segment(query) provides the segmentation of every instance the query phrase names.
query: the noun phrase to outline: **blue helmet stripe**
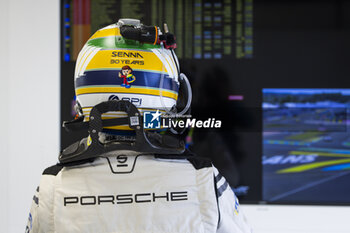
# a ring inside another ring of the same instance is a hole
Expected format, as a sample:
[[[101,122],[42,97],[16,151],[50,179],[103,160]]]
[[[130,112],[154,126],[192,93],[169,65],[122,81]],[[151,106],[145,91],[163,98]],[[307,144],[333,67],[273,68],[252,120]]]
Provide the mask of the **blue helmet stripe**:
[[[76,78],[75,83],[75,88],[78,88],[82,86],[87,86],[110,85],[120,85],[123,83],[123,79],[118,76],[120,70],[101,70],[99,71],[86,71],[83,76]],[[132,74],[136,77],[135,81],[131,83],[131,85],[140,86],[159,88],[160,84],[161,76],[164,75],[163,84],[161,88],[166,89],[173,91],[178,92],[179,87],[177,83],[171,78],[167,74],[163,74],[151,72],[139,71],[133,71]]]

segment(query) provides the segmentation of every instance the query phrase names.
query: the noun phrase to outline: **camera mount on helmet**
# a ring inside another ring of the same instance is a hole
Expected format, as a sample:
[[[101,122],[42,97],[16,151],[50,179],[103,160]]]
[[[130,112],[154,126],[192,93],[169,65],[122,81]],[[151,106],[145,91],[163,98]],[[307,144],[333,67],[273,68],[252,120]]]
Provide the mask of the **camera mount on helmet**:
[[[88,129],[89,137],[83,139],[71,145],[62,151],[59,156],[59,160],[61,164],[67,164],[96,158],[108,152],[119,150],[126,150],[139,152],[139,154],[153,154],[180,155],[184,153],[185,149],[184,142],[169,135],[161,135],[156,132],[146,132],[143,127],[143,118],[135,105],[128,101],[120,100],[111,100],[109,101],[103,102],[93,107],[90,113],[90,118],[89,122],[73,121],[69,123],[65,122],[63,126],[69,125],[70,130]],[[119,125],[128,124],[130,128],[135,131],[135,141],[131,142],[112,141],[107,143],[100,142],[99,137],[99,133],[103,131],[103,126],[111,125],[112,123]],[[124,118],[119,118],[107,120],[102,120],[101,115],[110,111],[121,111],[126,112],[128,116]]]
[[[126,39],[134,40],[138,41],[142,43],[154,44],[163,44],[164,48],[169,49],[173,49],[177,48],[175,34],[169,33],[168,28],[164,23],[165,31],[163,35],[160,30],[157,26],[148,26],[141,24],[139,20],[133,19],[120,19],[117,24],[119,25],[120,29],[120,34]]]

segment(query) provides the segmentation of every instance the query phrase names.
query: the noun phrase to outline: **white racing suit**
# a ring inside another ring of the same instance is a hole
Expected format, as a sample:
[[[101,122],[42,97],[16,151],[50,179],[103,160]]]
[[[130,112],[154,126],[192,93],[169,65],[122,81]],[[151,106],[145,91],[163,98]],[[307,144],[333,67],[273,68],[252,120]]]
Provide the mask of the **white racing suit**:
[[[196,157],[189,159],[165,159],[158,158],[153,155],[139,155],[114,151],[87,163],[66,167],[59,164],[48,168],[43,173],[40,184],[34,197],[25,233],[49,233],[53,232],[62,233],[78,232],[89,233],[220,233],[245,233],[252,232],[241,211],[238,201],[225,179],[209,161]]]

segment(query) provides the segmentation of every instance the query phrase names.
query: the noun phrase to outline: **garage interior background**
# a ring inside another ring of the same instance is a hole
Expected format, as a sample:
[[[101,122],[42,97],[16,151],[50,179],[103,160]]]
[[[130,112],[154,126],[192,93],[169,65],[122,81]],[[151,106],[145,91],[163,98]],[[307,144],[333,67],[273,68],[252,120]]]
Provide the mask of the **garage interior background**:
[[[3,104],[1,114],[2,129],[0,138],[2,151],[2,161],[0,167],[0,178],[2,190],[0,196],[3,201],[3,207],[0,211],[0,222],[4,232],[19,232],[24,230],[32,197],[44,168],[56,162],[60,144],[60,33],[59,29],[60,21],[60,3],[56,1],[34,1],[14,0],[14,1],[0,1],[0,21],[2,32],[0,42],[3,46],[0,57],[1,71],[1,80],[0,93]],[[332,206],[267,205],[248,204],[243,206],[248,218],[257,232],[346,232],[350,231],[346,218],[350,212],[350,207]],[[295,57],[300,56],[305,68],[314,63],[318,69],[322,61],[324,52],[321,48],[332,51],[335,47],[338,51],[344,51],[337,57],[328,57],[326,60],[339,67],[346,65],[346,47],[342,48],[342,42],[337,40],[338,36],[334,34],[329,35],[331,43],[321,43],[317,41],[319,37],[315,34],[315,40],[309,40],[309,46],[312,53],[301,51],[283,41],[273,41],[277,37],[272,34],[261,45],[273,44],[279,48],[284,48],[293,53]],[[301,87],[322,87],[347,88],[346,76],[337,69],[322,67],[326,70],[314,69],[313,65],[306,74],[315,78],[314,85]],[[269,76],[276,78],[282,74],[291,78],[300,77],[299,71],[295,69],[294,63],[284,63],[279,54],[265,53],[264,58],[274,66],[269,72]],[[259,83],[255,88],[255,94],[261,101],[262,95],[261,87],[299,87],[284,85],[273,85],[268,77],[263,76],[255,82]],[[235,62],[242,79],[250,73],[248,61]],[[244,86],[240,87],[238,82],[235,95],[245,94]],[[286,28],[283,35],[287,37],[295,35],[291,28]],[[259,50],[264,46],[254,46],[255,55],[263,54]],[[257,72],[263,71],[268,68],[261,63]],[[245,100],[255,100],[254,96],[244,95]],[[322,80],[316,78],[320,75],[328,76]],[[181,66],[185,72],[192,67]],[[334,24],[326,20],[326,26]],[[322,9],[328,9],[326,2]],[[292,13],[297,8],[291,8]],[[274,12],[268,15],[272,17]],[[336,10],[333,16],[337,16]],[[252,87],[247,85],[246,89]],[[264,6],[269,7],[268,3]]]

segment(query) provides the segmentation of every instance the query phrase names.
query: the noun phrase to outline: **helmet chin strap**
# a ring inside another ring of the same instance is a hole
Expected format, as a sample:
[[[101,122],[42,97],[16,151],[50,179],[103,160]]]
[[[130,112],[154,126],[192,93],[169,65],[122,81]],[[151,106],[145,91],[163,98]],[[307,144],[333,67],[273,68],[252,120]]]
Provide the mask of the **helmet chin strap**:
[[[192,89],[189,81],[186,75],[182,73],[180,73],[180,79],[179,77],[180,83],[182,82],[184,83],[187,90],[187,99],[185,107],[177,114],[182,115],[187,114],[190,108],[192,100]],[[183,84],[180,85],[183,86]]]
[[[160,99],[162,106],[163,109],[165,109],[166,113],[170,115],[183,115],[188,114],[191,105],[192,99],[192,89],[189,81],[186,75],[180,72],[178,61],[175,57],[173,49],[169,49],[171,52],[172,57],[176,66],[178,78],[177,79],[179,83],[180,88],[186,88],[187,95],[185,107],[180,111],[178,110],[176,105],[175,104],[175,109],[173,108],[169,109],[165,104],[164,102],[164,98],[162,94],[162,89],[164,81],[164,76],[163,72],[161,75],[160,84]],[[163,45],[161,43],[161,48],[165,50]]]
[[[71,122],[69,124],[72,131],[74,124],[77,129],[86,127],[86,123],[88,124],[89,137],[81,140],[71,145],[62,151],[59,156],[60,163],[65,164],[70,164],[78,162],[90,160],[99,157],[108,152],[119,150],[135,151],[141,154],[175,155],[181,157],[185,150],[184,142],[170,135],[161,135],[155,132],[149,132],[144,130],[143,125],[143,118],[135,105],[128,101],[120,100],[113,100],[109,101],[103,102],[93,107],[90,113],[90,118],[89,122]],[[118,120],[120,125],[128,124],[130,128],[135,131],[135,141],[112,141],[104,143],[99,140],[99,136],[103,129],[103,126],[111,124],[111,120],[102,120],[102,114],[111,111],[122,111],[127,113],[128,117],[124,118],[117,118],[112,120]],[[67,123],[63,125],[67,126]]]
[[[192,89],[189,81],[186,75],[180,72],[178,61],[175,56],[174,53],[173,49],[170,48],[171,55],[176,67],[177,73],[177,79],[179,83],[180,88],[185,88],[187,93],[186,98],[186,104],[184,108],[180,111],[178,109],[178,104],[176,104],[173,108],[169,109],[165,104],[164,102],[164,98],[162,94],[162,89],[164,80],[164,76],[163,72],[161,75],[160,86],[160,101],[162,105],[162,108],[165,109],[166,113],[171,116],[178,115],[178,116],[185,115],[190,113],[190,108],[192,100]],[[179,130],[171,126],[170,131],[174,134],[182,134],[186,129]],[[164,51],[165,49],[162,43],[161,42],[161,47]],[[164,70],[164,65],[163,68]]]

